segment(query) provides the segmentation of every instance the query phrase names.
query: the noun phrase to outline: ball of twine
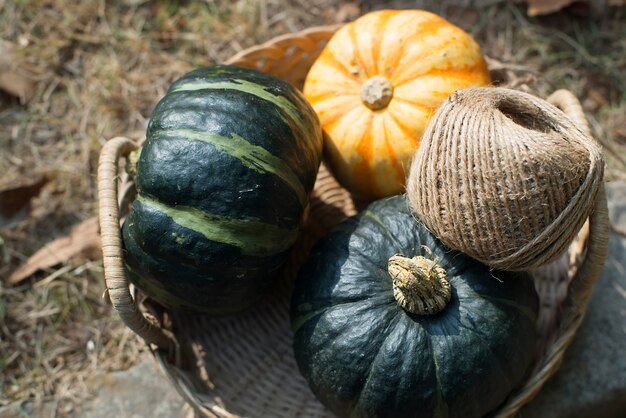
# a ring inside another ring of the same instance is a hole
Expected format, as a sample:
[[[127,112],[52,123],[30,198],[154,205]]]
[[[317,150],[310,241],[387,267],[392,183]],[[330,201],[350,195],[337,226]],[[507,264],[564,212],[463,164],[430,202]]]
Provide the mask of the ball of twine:
[[[407,183],[407,195],[413,210],[423,223],[449,247],[463,252],[495,269],[512,270],[528,270],[548,263],[559,257],[568,247],[590,214],[603,177],[604,161],[599,144],[553,105],[533,95],[505,88],[490,87],[461,90],[449,97],[432,118],[423,136],[421,144],[413,159]]]

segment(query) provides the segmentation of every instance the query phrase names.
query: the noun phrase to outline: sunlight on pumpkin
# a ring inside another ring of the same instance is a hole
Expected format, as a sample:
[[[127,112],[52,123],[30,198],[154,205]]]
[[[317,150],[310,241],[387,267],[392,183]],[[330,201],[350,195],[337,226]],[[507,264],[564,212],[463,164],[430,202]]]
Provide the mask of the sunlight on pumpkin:
[[[429,119],[439,105],[454,91],[468,87],[484,85],[490,82],[488,70],[478,44],[464,31],[432,13],[416,10],[384,10],[367,14],[338,30],[311,68],[304,85],[304,93],[318,114],[324,130],[328,136],[326,144],[331,160],[331,167],[342,185],[361,198],[374,199],[403,192],[406,171]],[[376,76],[382,76],[391,84],[393,95],[389,104],[385,107],[371,109],[363,104],[361,93],[364,83]]]

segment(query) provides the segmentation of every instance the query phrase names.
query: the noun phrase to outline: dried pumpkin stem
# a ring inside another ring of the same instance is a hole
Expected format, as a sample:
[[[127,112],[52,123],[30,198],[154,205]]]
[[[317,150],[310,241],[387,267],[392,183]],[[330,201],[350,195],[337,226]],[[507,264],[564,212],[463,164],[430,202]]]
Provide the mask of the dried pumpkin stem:
[[[394,297],[402,308],[411,313],[429,315],[435,314],[443,310],[451,298],[451,287],[447,278],[447,273],[438,263],[437,259],[431,260],[421,256],[410,258],[400,255],[393,255],[388,262],[388,271],[393,280]]]
[[[389,81],[383,76],[378,75],[372,77],[365,81],[365,82],[362,86],[360,94],[361,99],[367,107],[373,110],[379,110],[386,107],[393,97],[393,87]]]

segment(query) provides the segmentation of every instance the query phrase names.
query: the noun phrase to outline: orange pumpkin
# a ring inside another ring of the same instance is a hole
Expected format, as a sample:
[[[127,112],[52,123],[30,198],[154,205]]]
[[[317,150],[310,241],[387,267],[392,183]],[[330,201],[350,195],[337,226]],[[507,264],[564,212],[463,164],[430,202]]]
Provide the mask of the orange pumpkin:
[[[419,10],[383,10],[369,13],[342,27],[335,33],[309,71],[304,86],[304,95],[316,110],[326,135],[325,144],[329,164],[340,183],[355,195],[370,200],[403,192],[405,181],[411,158],[419,144],[421,136],[430,117],[445,98],[458,89],[489,84],[490,78],[486,63],[478,45],[470,35],[437,15]]]

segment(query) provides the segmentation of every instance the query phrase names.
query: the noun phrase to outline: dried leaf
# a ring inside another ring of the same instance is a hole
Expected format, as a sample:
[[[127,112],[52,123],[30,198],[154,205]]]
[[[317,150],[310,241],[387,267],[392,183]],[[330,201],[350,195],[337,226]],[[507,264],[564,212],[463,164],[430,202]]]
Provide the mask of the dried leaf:
[[[51,180],[55,177],[54,173],[47,172],[37,173],[28,178],[21,177],[18,180],[2,182],[5,184],[0,184],[0,228],[8,227],[18,222],[27,215],[30,205],[31,200],[38,195],[43,187]]]
[[[22,103],[29,101],[34,96],[36,89],[36,84],[33,78],[33,74],[14,64],[14,58],[19,46],[7,41],[0,40],[0,89],[5,91],[10,94],[19,98]]]
[[[528,5],[527,14],[530,16],[535,16],[540,15],[547,14],[558,11],[577,0],[528,0]]]
[[[14,285],[29,277],[36,272],[72,260],[96,259],[100,257],[100,245],[99,226],[97,216],[84,221],[73,228],[70,235],[59,238],[47,244],[30,257],[24,264],[9,277],[8,284]]]

